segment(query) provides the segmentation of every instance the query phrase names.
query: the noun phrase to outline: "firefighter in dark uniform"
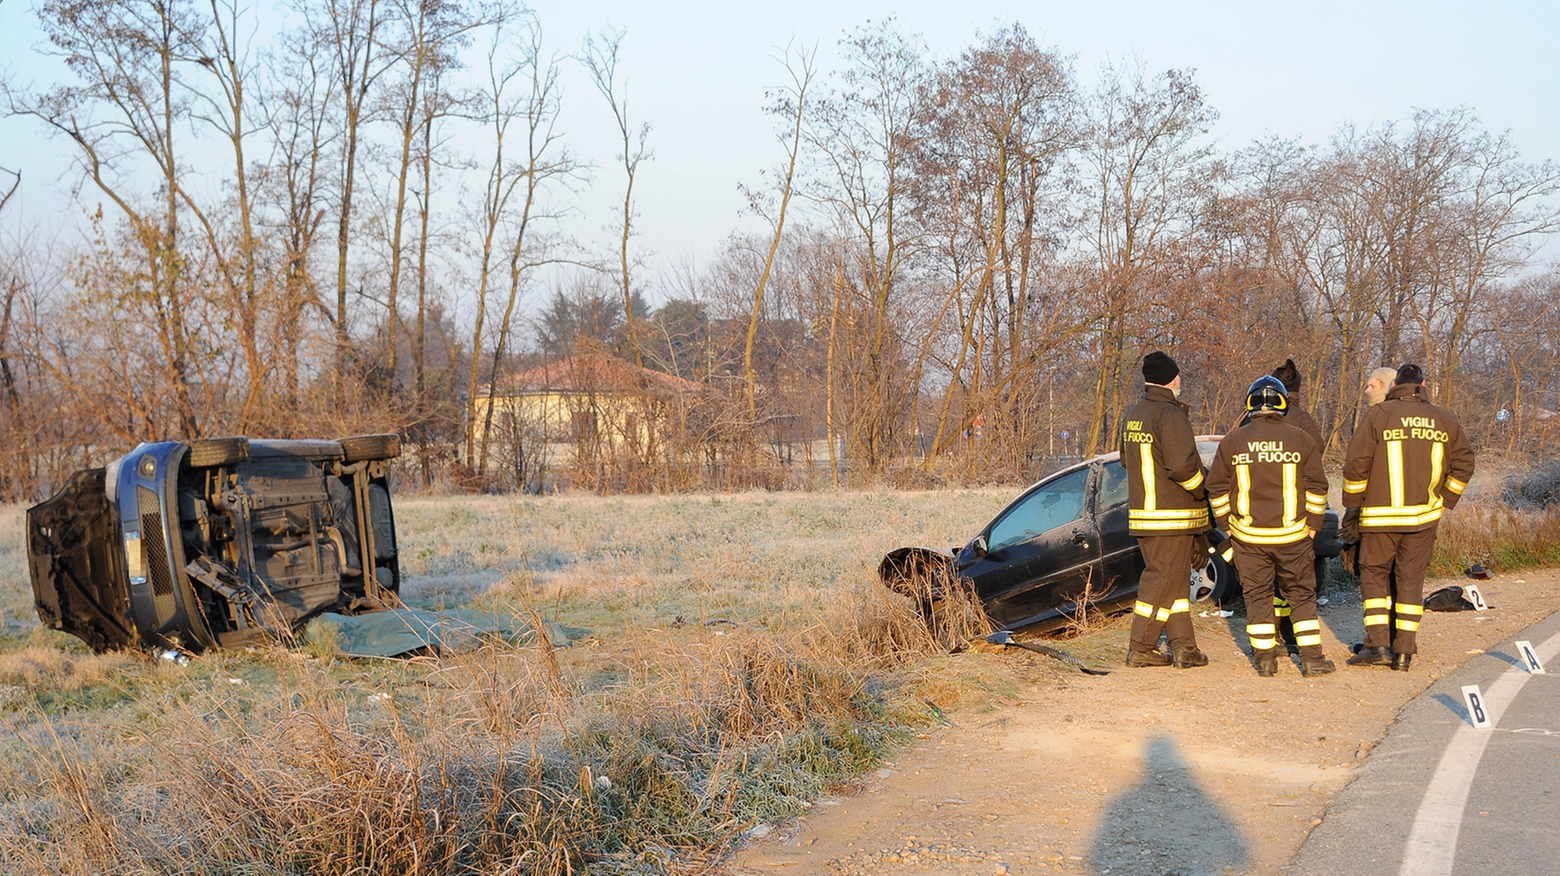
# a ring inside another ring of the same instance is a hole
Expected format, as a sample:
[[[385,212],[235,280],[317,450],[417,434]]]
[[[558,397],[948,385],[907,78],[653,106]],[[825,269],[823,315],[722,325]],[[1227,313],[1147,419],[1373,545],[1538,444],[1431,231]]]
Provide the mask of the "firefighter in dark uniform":
[[[1358,559],[1360,542],[1358,520],[1360,508],[1347,506],[1341,520],[1340,538],[1346,547],[1339,557],[1345,571],[1357,575],[1359,571]],[[1362,393],[1362,407],[1366,410],[1384,401],[1396,378],[1397,368],[1382,366],[1369,371]]]
[[[1190,574],[1199,536],[1210,529],[1203,467],[1185,405],[1177,401],[1181,382],[1178,365],[1167,354],[1157,350],[1145,356],[1142,367],[1145,383],[1144,399],[1122,414],[1120,457],[1129,477],[1129,531],[1136,536],[1145,565],[1140,579],[1126,664],[1130,666],[1174,666],[1182,668],[1204,666],[1209,660],[1197,646],[1190,616]],[[1158,647],[1162,632],[1169,639],[1170,653],[1167,657]]]
[[[1269,373],[1283,384],[1287,404],[1283,414],[1286,423],[1299,428],[1311,436],[1316,443],[1319,453],[1325,453],[1326,442],[1315,419],[1304,407],[1300,397],[1302,379],[1297,366],[1292,358],[1286,358],[1285,362]],[[1292,653],[1298,653],[1299,648],[1293,628],[1292,606],[1281,586],[1274,593],[1274,610],[1278,620],[1280,637]],[[1316,590],[1320,591],[1325,581],[1325,563],[1313,557],[1313,574]]]
[[[1304,408],[1300,398],[1302,379],[1297,366],[1293,359],[1286,359],[1284,363],[1269,373],[1283,385],[1287,402],[1283,417],[1286,423],[1300,429],[1310,435],[1316,443],[1319,451],[1325,452],[1326,442],[1318,424],[1312,415]]]
[[[1455,506],[1474,472],[1474,452],[1459,422],[1450,412],[1429,402],[1422,371],[1416,364],[1400,366],[1385,401],[1370,408],[1349,443],[1344,470],[1344,507],[1357,509],[1361,539],[1359,565],[1366,637],[1362,648],[1347,661],[1350,665],[1389,665],[1394,669],[1407,671],[1417,650],[1417,633],[1423,612],[1423,582],[1433,549],[1438,523],[1444,511]]]
[[[1245,399],[1250,421],[1222,438],[1207,480],[1212,511],[1234,546],[1234,561],[1242,583],[1247,609],[1247,630],[1258,675],[1274,676],[1278,667],[1279,644],[1274,594],[1276,584],[1288,598],[1303,676],[1331,673],[1336,666],[1323,655],[1316,601],[1312,541],[1325,513],[1328,486],[1317,441],[1285,418],[1289,400],[1282,381],[1266,375],[1252,384]]]

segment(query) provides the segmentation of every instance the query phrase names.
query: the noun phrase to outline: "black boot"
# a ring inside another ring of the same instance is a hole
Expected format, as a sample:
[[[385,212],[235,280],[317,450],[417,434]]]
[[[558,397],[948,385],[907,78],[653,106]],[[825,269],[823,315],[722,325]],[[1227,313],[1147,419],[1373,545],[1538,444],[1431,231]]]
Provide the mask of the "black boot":
[[[1413,658],[1413,654],[1394,654],[1391,661],[1391,669],[1399,671],[1409,671]]]
[[[1308,658],[1301,656],[1300,669],[1302,676],[1308,677],[1333,673],[1336,669],[1334,662],[1324,657]]]
[[[1156,649],[1149,651],[1141,651],[1129,648],[1125,662],[1128,667],[1149,667],[1168,666],[1171,661],[1163,652]]]
[[[1267,649],[1254,651],[1254,661],[1257,673],[1261,677],[1271,677],[1276,676],[1278,669],[1278,657],[1275,649]]]
[[[1176,668],[1189,668],[1206,666],[1209,662],[1208,657],[1194,645],[1179,649],[1172,649],[1171,664]]]
[[[1393,662],[1393,655],[1389,648],[1383,647],[1362,647],[1346,661],[1349,666],[1391,666]]]

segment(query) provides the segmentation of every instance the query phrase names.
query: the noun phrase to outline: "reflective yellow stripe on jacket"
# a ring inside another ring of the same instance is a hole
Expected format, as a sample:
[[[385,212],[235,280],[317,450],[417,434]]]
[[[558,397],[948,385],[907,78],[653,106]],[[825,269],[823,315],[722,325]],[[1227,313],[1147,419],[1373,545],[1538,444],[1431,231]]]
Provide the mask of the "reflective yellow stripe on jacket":
[[[1129,524],[1133,529],[1158,531],[1170,533],[1184,531],[1202,531],[1208,523],[1207,508],[1183,509],[1162,509],[1158,507],[1155,471],[1151,444],[1141,443],[1139,455],[1144,489],[1144,509],[1129,509]],[[1198,488],[1204,482],[1204,475],[1199,472],[1190,479],[1180,482],[1181,486],[1189,492]]]
[[[1207,509],[1132,509],[1129,513],[1129,525],[1135,529],[1152,530],[1169,532],[1184,531],[1200,531],[1207,528],[1208,518]]]
[[[1430,504],[1395,507],[1365,507],[1361,508],[1360,527],[1396,527],[1421,525],[1439,520],[1444,510],[1442,502],[1438,496]]]
[[[1229,515],[1229,533],[1248,545],[1281,545],[1295,542],[1307,537],[1307,520],[1300,508],[1299,467],[1294,463],[1284,463],[1282,470],[1282,521],[1280,525],[1271,527],[1256,525],[1252,512],[1252,484],[1249,466],[1243,464],[1234,466],[1236,488],[1233,495],[1213,496],[1212,502],[1215,513],[1221,516]],[[1320,508],[1316,513],[1325,510],[1325,497],[1307,491],[1305,495],[1306,512],[1319,504]]]
[[[1385,451],[1388,465],[1389,491],[1391,505],[1363,506],[1360,513],[1360,527],[1365,528],[1396,528],[1420,526],[1440,520],[1445,505],[1438,490],[1444,469],[1445,445],[1438,441],[1431,447],[1431,461],[1427,503],[1409,505],[1406,500],[1407,483],[1401,439],[1385,441]],[[1355,481],[1345,480],[1344,491],[1353,494],[1365,493],[1369,483],[1367,478]],[[1460,496],[1467,484],[1448,477],[1447,488]]]
[[[1326,503],[1327,499],[1325,495],[1308,491],[1305,495],[1306,499],[1306,509],[1309,514],[1325,514],[1327,506]]]

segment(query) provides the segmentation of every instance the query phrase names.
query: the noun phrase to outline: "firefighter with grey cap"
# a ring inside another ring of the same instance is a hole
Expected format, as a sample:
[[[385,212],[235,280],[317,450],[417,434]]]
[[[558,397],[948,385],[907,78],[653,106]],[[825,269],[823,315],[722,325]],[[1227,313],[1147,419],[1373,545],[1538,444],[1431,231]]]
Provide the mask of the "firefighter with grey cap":
[[[1285,385],[1275,377],[1265,375],[1252,384],[1245,399],[1250,421],[1223,437],[1209,472],[1208,487],[1211,510],[1234,544],[1234,561],[1242,582],[1247,612],[1247,632],[1259,676],[1275,676],[1280,652],[1274,596],[1279,591],[1288,598],[1303,676],[1332,673],[1336,666],[1323,655],[1317,609],[1312,542],[1325,514],[1328,485],[1323,466],[1321,449],[1309,433],[1285,420],[1289,405]]]
[[[1366,408],[1379,404],[1385,400],[1396,379],[1397,369],[1385,365],[1374,369],[1368,373],[1363,392],[1363,403]]]
[[[1346,548],[1339,557],[1345,571],[1355,575],[1359,574],[1358,557],[1361,538],[1359,526],[1360,507],[1346,507],[1341,520],[1339,536]],[[1371,370],[1367,375],[1362,395],[1362,407],[1366,410],[1385,401],[1388,393],[1396,380],[1397,368],[1382,366]]]
[[[1143,357],[1144,398],[1121,416],[1120,459],[1128,474],[1129,530],[1137,539],[1145,566],[1139,585],[1126,664],[1135,667],[1172,665],[1179,668],[1205,666],[1209,660],[1197,646],[1191,618],[1188,582],[1199,537],[1210,529],[1205,486],[1205,472],[1187,414],[1188,408],[1178,400],[1181,383],[1180,368],[1169,355],[1156,350]],[[1158,646],[1162,634],[1169,639],[1170,653],[1168,657]]]

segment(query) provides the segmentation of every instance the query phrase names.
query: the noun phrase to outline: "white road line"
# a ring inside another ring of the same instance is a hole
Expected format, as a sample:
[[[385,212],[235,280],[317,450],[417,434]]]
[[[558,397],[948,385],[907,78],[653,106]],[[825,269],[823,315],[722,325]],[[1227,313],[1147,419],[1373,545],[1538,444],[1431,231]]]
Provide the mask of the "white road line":
[[[1452,872],[1461,822],[1470,788],[1491,733],[1465,724],[1456,730],[1441,758],[1426,790],[1410,831],[1398,876],[1447,876]],[[1511,666],[1485,692],[1485,705],[1497,725],[1505,710],[1532,676],[1524,666]],[[1560,634],[1556,634],[1537,647],[1542,661],[1547,662],[1560,653]]]

